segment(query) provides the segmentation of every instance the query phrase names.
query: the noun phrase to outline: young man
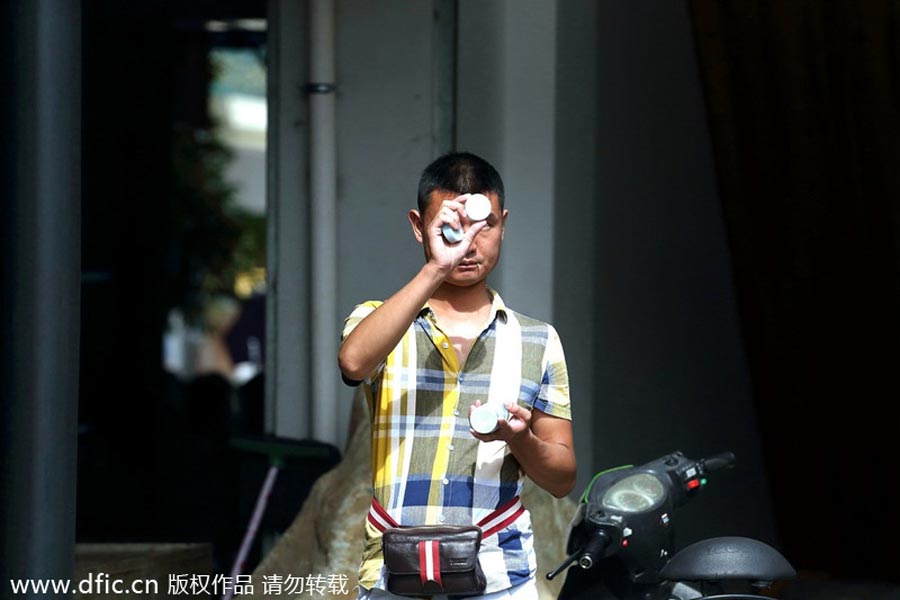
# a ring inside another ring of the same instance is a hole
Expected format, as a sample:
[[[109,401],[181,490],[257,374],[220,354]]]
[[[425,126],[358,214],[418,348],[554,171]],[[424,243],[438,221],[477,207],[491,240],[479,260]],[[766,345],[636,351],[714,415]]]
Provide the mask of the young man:
[[[561,344],[554,327],[510,310],[485,281],[499,259],[507,218],[502,179],[491,165],[473,154],[457,153],[440,157],[425,169],[419,182],[418,209],[408,213],[414,236],[424,247],[425,263],[418,273],[387,301],[361,303],[346,320],[338,362],[344,378],[350,384],[364,383],[372,420],[373,511],[366,523],[366,544],[360,571],[360,599],[393,598],[386,590],[378,514],[400,525],[481,525],[484,535],[478,558],[488,580],[483,598],[538,598],[534,579],[536,566],[529,513],[518,501],[525,475],[558,498],[567,495],[576,483],[567,372]],[[490,434],[477,434],[469,427],[468,414],[482,403],[504,404],[510,415]],[[471,193],[487,195],[492,207],[486,220],[471,222],[464,209]],[[441,232],[444,224],[464,232],[461,242],[450,243]]]

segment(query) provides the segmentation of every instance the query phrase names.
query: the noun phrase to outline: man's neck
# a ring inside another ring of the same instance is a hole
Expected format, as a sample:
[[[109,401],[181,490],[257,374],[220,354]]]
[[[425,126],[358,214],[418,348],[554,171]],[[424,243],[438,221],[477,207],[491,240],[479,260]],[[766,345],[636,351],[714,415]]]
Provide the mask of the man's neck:
[[[438,327],[450,338],[458,360],[459,365],[464,365],[467,357],[476,339],[486,323],[490,310],[492,301],[485,282],[468,287],[461,287],[443,284],[430,299],[429,303],[436,316]]]
[[[455,313],[459,315],[476,314],[482,311],[491,304],[492,300],[485,281],[475,285],[466,287],[455,286],[445,283],[435,291],[429,301],[432,308],[438,315]]]

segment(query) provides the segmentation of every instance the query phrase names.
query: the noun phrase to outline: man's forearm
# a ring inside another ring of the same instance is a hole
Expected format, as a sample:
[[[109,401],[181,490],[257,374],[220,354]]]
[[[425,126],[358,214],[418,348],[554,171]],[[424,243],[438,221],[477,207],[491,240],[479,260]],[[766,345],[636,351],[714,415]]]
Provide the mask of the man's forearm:
[[[576,473],[576,463],[573,449],[561,443],[541,440],[531,430],[526,430],[523,434],[509,442],[509,448],[527,475],[538,485],[558,498],[562,498],[571,492],[575,485]]]
[[[414,278],[358,324],[343,343],[340,349],[338,358],[341,371],[347,378],[359,381],[368,376],[385,358],[400,340],[422,307],[441,284],[445,276],[439,269],[429,263],[423,266]]]

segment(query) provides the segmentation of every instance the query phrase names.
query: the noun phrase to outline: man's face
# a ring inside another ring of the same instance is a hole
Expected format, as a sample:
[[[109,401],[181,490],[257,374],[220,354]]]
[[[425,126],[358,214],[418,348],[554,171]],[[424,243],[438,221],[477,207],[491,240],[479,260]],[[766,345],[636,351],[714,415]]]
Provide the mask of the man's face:
[[[494,268],[499,260],[508,211],[500,208],[499,198],[495,192],[487,192],[483,194],[490,200],[492,208],[491,213],[486,220],[486,225],[476,236],[462,261],[447,278],[445,282],[459,286],[469,286],[483,281]],[[444,200],[452,200],[461,194],[444,190],[434,190],[429,196],[429,201],[424,215],[421,215],[421,231],[425,230],[434,219]],[[472,223],[467,217],[461,217],[462,229],[467,230]],[[423,244],[427,261],[431,258],[428,244]]]

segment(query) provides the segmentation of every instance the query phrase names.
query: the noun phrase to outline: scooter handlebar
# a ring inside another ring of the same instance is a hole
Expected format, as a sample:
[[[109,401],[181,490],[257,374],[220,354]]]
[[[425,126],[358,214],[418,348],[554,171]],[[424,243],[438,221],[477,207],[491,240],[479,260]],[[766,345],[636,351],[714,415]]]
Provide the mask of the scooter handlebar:
[[[557,575],[566,569],[576,561],[582,569],[589,569],[599,560],[604,556],[607,547],[611,540],[609,536],[606,532],[601,530],[585,545],[570,555],[558,566],[552,571],[546,574],[546,578],[550,580],[554,579]]]
[[[710,472],[733,467],[736,461],[735,453],[728,451],[703,459],[702,462],[707,472]]]
[[[592,567],[594,563],[603,557],[607,547],[611,540],[608,534],[604,531],[600,531],[597,535],[590,540],[581,554],[579,561],[579,566],[584,569],[588,569]]]

